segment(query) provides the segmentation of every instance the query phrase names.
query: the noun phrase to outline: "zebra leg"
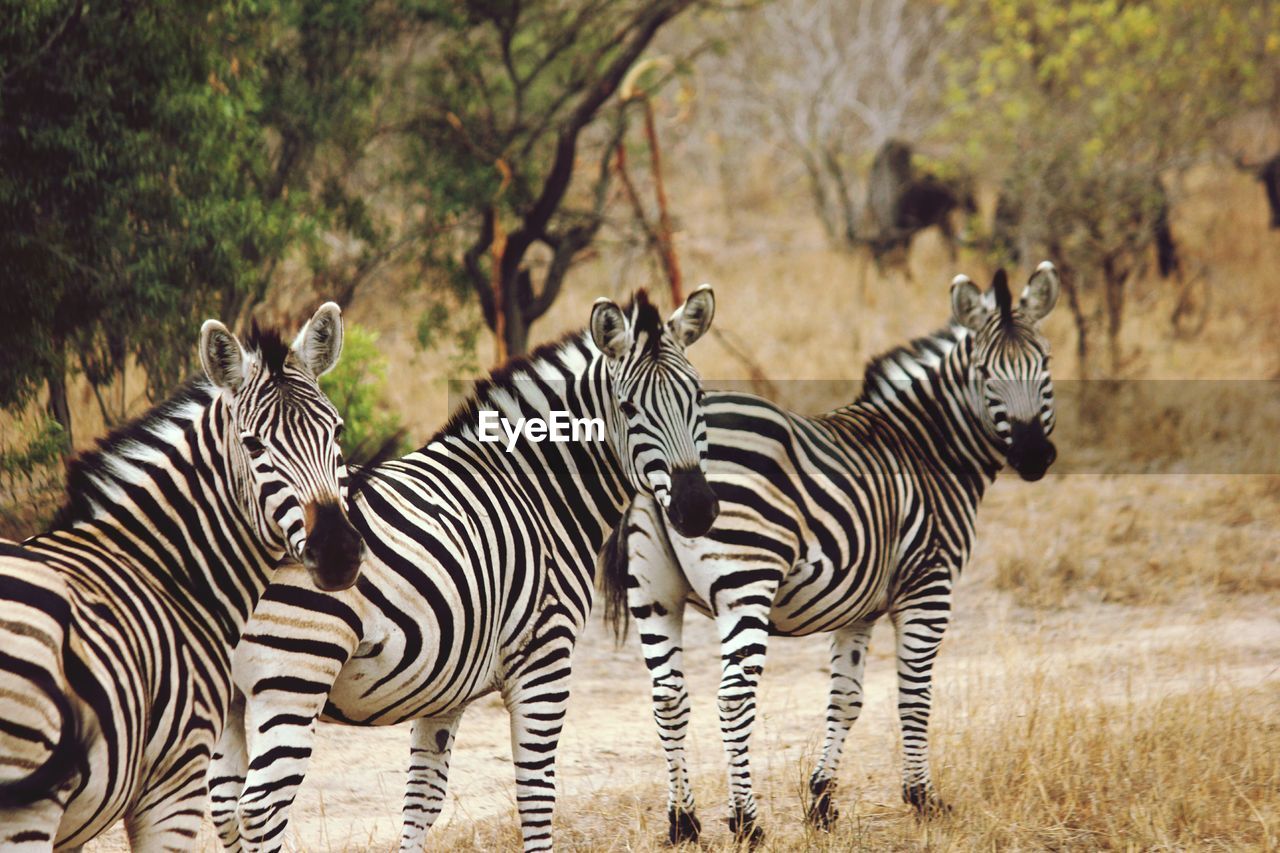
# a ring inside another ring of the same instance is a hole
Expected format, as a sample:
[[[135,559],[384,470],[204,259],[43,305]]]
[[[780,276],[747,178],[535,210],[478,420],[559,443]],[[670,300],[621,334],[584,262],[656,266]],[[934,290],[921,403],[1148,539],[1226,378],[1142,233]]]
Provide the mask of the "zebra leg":
[[[245,849],[251,851],[274,851],[282,849],[288,821],[288,812],[305,777],[311,757],[317,717],[322,712],[327,692],[298,693],[268,690],[247,698],[245,716],[249,762],[238,809],[241,837]]]
[[[44,853],[52,850],[64,812],[63,803],[51,798],[20,808],[8,809],[0,808],[0,850],[10,853]]]
[[[240,824],[237,810],[247,773],[247,747],[245,737],[245,698],[237,689],[232,699],[221,737],[212,756],[207,783],[209,793],[211,816],[224,850],[235,853],[241,850]]]
[[[933,594],[928,602],[913,602],[893,612],[897,643],[897,664],[899,691],[898,709],[902,732],[903,764],[903,799],[923,815],[945,812],[950,810],[938,797],[933,788],[928,753],[928,726],[932,700],[932,667],[949,620],[950,598],[949,589],[943,598]]]
[[[573,617],[557,604],[550,604],[539,614],[537,623],[521,649],[509,657],[509,668],[504,679],[504,698],[509,711],[517,799],[524,851],[550,850],[553,846],[552,824],[555,801],[555,759],[568,699],[572,651],[577,632]]]
[[[635,622],[644,660],[651,677],[654,718],[667,763],[668,779],[668,842],[673,845],[698,840],[702,826],[697,818],[684,747],[691,711],[683,664],[682,632],[685,603],[690,590],[689,582],[670,553],[661,534],[661,510],[652,499],[638,495],[620,525],[626,536],[628,580],[628,611]]]
[[[400,848],[403,853],[417,853],[425,849],[426,835],[439,815],[446,795],[449,763],[457,727],[463,711],[459,709],[451,714],[441,717],[416,719],[412,725],[409,771],[403,810],[403,828]]]
[[[205,810],[207,762],[200,762],[204,765],[189,775],[185,790],[164,801],[143,806],[124,818],[131,851],[138,853],[154,853],[192,849],[200,832]]]
[[[722,676],[718,692],[718,701],[722,740],[729,766],[730,800],[730,829],[738,840],[754,846],[763,841],[764,833],[757,823],[757,807],[752,790],[748,746],[755,718],[757,687],[762,674],[767,650],[769,615],[782,572],[764,570],[759,578],[727,589],[721,596],[730,599],[718,608],[716,622],[721,644]],[[721,575],[727,580],[733,580],[733,572],[727,571]],[[756,575],[759,569],[738,573]]]
[[[629,590],[630,610],[636,622],[645,662],[651,675],[654,718],[665,754],[668,773],[668,797],[669,841],[672,845],[688,841],[696,841],[702,829],[697,818],[684,747],[691,711],[682,658],[682,636],[685,590],[676,595],[653,596],[653,586],[645,584]],[[683,575],[676,571],[679,581],[684,584]]]
[[[863,704],[863,677],[867,647],[873,623],[867,622],[844,628],[833,633],[831,647],[831,681],[826,733],[822,755],[811,777],[810,790],[812,798],[807,814],[808,820],[820,829],[829,829],[839,813],[831,804],[836,785],[836,775],[844,744],[850,729],[859,717]]]

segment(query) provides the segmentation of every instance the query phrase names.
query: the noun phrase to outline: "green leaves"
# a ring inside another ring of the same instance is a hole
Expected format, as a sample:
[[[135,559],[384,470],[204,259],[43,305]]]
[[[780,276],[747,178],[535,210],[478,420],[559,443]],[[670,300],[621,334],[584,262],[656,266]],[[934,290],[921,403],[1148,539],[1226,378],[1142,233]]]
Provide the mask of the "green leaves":
[[[233,323],[262,298],[278,265],[293,252],[312,248],[324,229],[346,231],[371,244],[383,238],[369,210],[346,187],[315,179],[318,156],[342,166],[368,141],[368,105],[379,70],[375,48],[394,33],[388,10],[368,0],[203,3],[144,0],[127,5],[44,2],[0,19],[0,162],[22,165],[0,171],[0,267],[6,271],[2,294],[11,309],[0,315],[0,332],[10,347],[0,371],[0,407],[23,407],[43,385],[80,366],[94,383],[110,383],[131,356],[145,368],[153,396],[161,395],[190,369],[191,334],[201,318],[216,314]]]
[[[369,453],[403,430],[403,424],[386,402],[386,360],[379,351],[377,334],[358,325],[347,323],[344,330],[343,353],[337,366],[320,380],[321,387],[343,417],[345,426],[341,444],[345,455],[355,458],[359,451]],[[402,455],[411,449],[402,436],[396,455]]]

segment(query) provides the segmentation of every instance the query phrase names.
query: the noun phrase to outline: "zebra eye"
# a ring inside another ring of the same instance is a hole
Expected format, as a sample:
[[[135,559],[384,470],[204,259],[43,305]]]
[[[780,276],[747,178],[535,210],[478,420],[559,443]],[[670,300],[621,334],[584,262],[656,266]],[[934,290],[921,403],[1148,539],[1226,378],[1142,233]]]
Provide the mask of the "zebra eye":
[[[704,390],[699,389],[696,395],[696,400],[699,406],[704,405],[706,394]]]
[[[618,405],[623,414],[629,419],[634,419],[639,416],[639,412],[636,406],[629,401],[623,401]]]
[[[256,437],[246,434],[241,436],[243,445],[252,458],[257,458],[263,455],[266,451],[265,447]]]
[[[334,441],[340,441],[345,433],[345,424],[338,424],[335,429],[334,434]]]

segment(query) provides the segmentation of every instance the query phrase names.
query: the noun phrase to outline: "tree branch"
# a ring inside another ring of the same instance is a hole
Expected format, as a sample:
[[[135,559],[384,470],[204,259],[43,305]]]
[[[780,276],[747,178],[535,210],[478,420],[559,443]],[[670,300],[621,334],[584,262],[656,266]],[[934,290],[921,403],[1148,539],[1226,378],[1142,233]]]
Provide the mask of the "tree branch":
[[[543,184],[542,192],[524,217],[521,228],[509,234],[508,251],[504,260],[504,274],[509,276],[514,272],[528,247],[545,233],[550,219],[562,200],[570,183],[577,151],[578,136],[603,104],[613,93],[631,66],[649,44],[660,27],[693,2],[693,0],[672,0],[657,5],[641,14],[631,28],[632,32],[612,62],[584,94],[558,134],[553,164]]]

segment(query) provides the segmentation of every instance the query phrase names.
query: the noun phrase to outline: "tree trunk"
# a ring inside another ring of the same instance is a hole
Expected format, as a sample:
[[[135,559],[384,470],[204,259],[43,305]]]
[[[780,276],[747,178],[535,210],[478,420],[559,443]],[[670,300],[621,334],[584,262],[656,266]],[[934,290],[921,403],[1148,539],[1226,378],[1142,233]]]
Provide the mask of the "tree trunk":
[[[513,300],[507,299],[506,321],[503,330],[503,336],[506,352],[508,358],[525,354],[528,348],[529,320],[525,316],[519,305],[515,304]]]
[[[49,393],[47,408],[48,415],[54,419],[63,429],[68,450],[74,448],[71,417],[68,404],[65,374],[60,371],[47,378]]]
[[[1077,331],[1077,354],[1080,378],[1089,378],[1088,361],[1089,348],[1088,337],[1088,325],[1079,296],[1075,272],[1063,258],[1063,252],[1056,246],[1050,245],[1050,256],[1058,259],[1058,266],[1061,284]]]
[[[1103,271],[1107,317],[1108,346],[1112,373],[1116,376],[1121,369],[1123,360],[1120,343],[1120,336],[1122,328],[1127,272],[1119,270],[1113,259],[1109,258],[1104,260]]]

